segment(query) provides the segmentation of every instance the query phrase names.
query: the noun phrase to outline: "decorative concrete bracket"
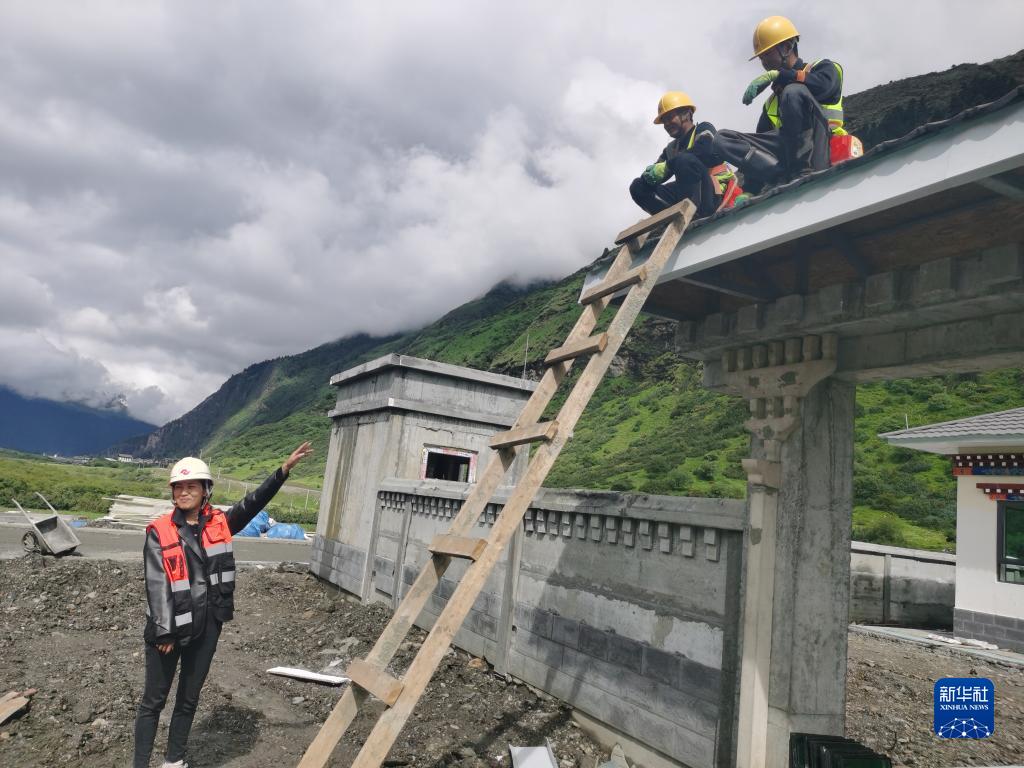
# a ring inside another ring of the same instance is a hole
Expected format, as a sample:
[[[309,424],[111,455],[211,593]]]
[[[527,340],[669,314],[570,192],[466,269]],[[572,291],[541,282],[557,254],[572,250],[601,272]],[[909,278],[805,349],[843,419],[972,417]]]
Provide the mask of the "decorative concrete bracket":
[[[750,404],[751,417],[745,424],[751,433],[765,441],[770,460],[777,461],[777,456],[771,455],[775,446],[768,446],[769,442],[783,442],[798,424],[800,400],[817,384],[836,371],[838,339],[834,333],[771,342],[727,351],[722,358],[720,371],[717,377],[707,376],[705,384],[716,390],[744,397]]]

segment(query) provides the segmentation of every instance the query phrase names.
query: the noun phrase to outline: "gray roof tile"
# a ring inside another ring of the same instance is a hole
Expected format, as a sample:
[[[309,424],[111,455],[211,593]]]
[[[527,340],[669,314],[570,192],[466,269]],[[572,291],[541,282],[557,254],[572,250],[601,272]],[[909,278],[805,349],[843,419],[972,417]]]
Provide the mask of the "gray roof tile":
[[[951,438],[967,436],[1024,436],[1024,407],[1023,407],[956,420],[880,434],[879,437],[902,438]]]

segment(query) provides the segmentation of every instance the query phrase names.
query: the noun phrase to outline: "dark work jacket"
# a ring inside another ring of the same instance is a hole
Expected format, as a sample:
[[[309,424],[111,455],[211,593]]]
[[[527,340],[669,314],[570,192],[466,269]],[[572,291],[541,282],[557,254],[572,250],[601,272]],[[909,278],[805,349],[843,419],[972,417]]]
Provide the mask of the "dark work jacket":
[[[184,513],[175,507],[171,518],[178,528],[186,558],[189,577],[193,613],[192,638],[203,634],[210,613],[219,623],[233,619],[233,594],[222,594],[218,587],[209,585],[206,559],[201,546],[202,529],[208,518],[200,514],[198,539],[186,522]],[[159,539],[155,530],[149,530],[144,545],[144,566],[147,600],[147,617],[143,640],[152,645],[176,641],[176,637],[172,630],[173,607],[170,584],[164,569]],[[255,515],[269,503],[283,484],[287,476],[279,469],[258,487],[224,513],[232,535],[243,529]]]
[[[724,161],[712,151],[712,141],[695,141],[692,149],[687,149],[692,134],[699,134],[709,130],[713,137],[717,129],[709,122],[701,122],[683,136],[672,140],[661,153],[655,163],[669,160],[678,155],[685,152],[690,152],[702,162],[709,169],[717,166]]]
[[[842,81],[833,62],[828,59],[820,59],[806,76],[804,83],[818,104],[832,104],[838,101],[842,94]],[[779,69],[779,75],[770,87],[779,96],[785,87],[797,81],[797,71],[802,69],[807,65],[802,59],[798,59],[793,69]],[[757,134],[776,130],[763,108],[756,129]]]

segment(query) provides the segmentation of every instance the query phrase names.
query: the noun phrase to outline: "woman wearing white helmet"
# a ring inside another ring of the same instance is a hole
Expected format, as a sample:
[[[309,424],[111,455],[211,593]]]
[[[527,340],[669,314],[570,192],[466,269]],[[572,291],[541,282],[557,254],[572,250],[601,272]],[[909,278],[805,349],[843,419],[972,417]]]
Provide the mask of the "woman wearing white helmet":
[[[209,503],[213,482],[208,466],[198,458],[186,457],[173,465],[169,482],[175,509],[149,524],[143,553],[147,599],[147,619],[144,633],[146,660],[145,685],[135,724],[134,768],[148,768],[159,719],[180,661],[180,671],[175,706],[171,718],[164,768],[188,768],[183,756],[199,697],[215,651],[223,623],[233,618],[235,573],[231,536],[241,530],[277,493],[293,467],[313,450],[308,441],[299,446],[263,484],[225,512],[215,509]]]

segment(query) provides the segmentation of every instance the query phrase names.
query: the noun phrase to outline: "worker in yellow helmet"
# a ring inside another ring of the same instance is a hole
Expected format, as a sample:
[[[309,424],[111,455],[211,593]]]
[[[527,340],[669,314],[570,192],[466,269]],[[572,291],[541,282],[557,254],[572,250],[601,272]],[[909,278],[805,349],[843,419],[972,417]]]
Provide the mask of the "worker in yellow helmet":
[[[716,211],[722,199],[722,192],[733,174],[712,150],[715,127],[709,122],[694,123],[696,105],[685,92],[671,91],[664,94],[659,101],[654,124],[661,124],[672,140],[655,162],[630,184],[631,197],[643,210],[652,215],[685,199],[691,200],[697,207],[697,217],[710,215]]]
[[[827,59],[819,59],[809,63],[801,59],[798,51],[799,33],[791,20],[781,16],[772,16],[761,21],[754,30],[752,58],[758,58],[765,72],[752,81],[742,96],[743,103],[749,105],[759,93],[770,87],[771,93],[764,103],[756,131],[752,134],[723,129],[716,136],[713,148],[723,159],[739,168],[743,175],[743,188],[755,193],[767,186],[792,180],[829,166],[829,141],[832,133],[843,134],[842,88],[843,72],[839,64]]]

